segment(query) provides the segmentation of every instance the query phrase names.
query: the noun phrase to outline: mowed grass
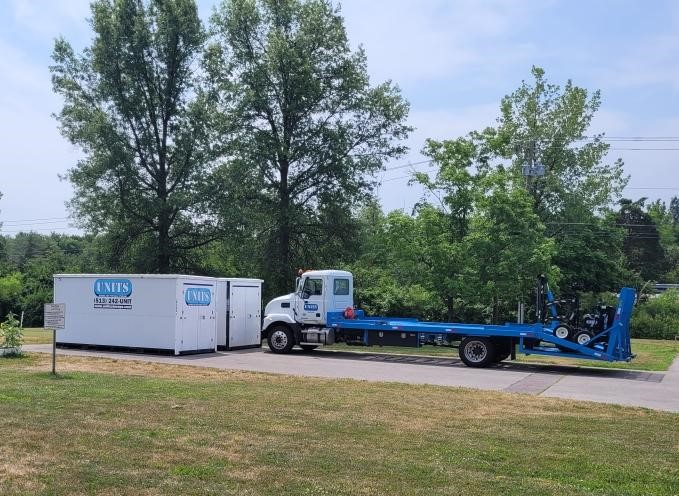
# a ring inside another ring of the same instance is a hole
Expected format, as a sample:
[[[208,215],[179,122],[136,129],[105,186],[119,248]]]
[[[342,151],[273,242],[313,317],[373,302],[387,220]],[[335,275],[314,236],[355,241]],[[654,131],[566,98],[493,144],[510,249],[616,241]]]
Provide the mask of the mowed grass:
[[[0,359],[0,494],[72,495],[81,494],[151,495],[163,494],[311,495],[545,495],[673,495],[679,493],[679,415],[592,403],[441,387],[315,379],[80,357],[59,357],[60,376],[50,378],[48,356],[35,354],[22,359]]]
[[[46,330],[42,328],[23,328],[24,344],[51,344],[53,337],[53,330]]]
[[[679,341],[632,339],[632,352],[638,355],[630,362],[611,362],[553,357],[540,355],[525,355],[517,352],[517,361],[524,363],[538,363],[562,365],[626,369],[656,371],[666,371],[679,353]],[[436,346],[424,346],[420,348],[394,347],[367,347],[349,346],[342,343],[322,348],[327,350],[357,352],[418,355],[458,358],[458,352],[456,348]]]

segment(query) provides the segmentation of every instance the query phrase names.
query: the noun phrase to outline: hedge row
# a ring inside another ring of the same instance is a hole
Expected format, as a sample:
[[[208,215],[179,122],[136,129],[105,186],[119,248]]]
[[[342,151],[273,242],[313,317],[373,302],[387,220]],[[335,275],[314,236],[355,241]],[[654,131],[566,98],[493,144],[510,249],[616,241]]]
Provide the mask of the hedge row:
[[[633,338],[660,339],[675,339],[679,334],[679,292],[673,290],[669,290],[659,295],[652,297],[647,301],[639,304],[635,307],[632,317],[631,326],[631,334]]]

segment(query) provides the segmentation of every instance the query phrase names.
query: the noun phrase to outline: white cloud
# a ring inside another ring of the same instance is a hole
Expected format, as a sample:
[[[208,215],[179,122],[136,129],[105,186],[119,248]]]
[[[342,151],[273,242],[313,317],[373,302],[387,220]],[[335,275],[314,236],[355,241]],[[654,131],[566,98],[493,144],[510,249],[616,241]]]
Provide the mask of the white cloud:
[[[31,91],[44,91],[49,88],[49,77],[47,68],[41,68],[32,63],[28,55],[8,42],[0,38],[0,101],[7,103],[11,103],[15,98],[17,93],[21,94]]]
[[[609,63],[604,65],[601,70],[599,76],[607,85],[621,87],[640,87],[660,84],[669,86],[675,91],[679,90],[679,66],[676,61],[679,54],[679,3],[671,2],[663,7],[670,27],[664,31],[654,30],[639,37],[634,37],[621,40],[618,48],[620,56],[611,58]]]
[[[0,39],[0,94],[0,134],[4,145],[0,160],[0,190],[3,196],[0,202],[0,220],[17,220],[60,217],[67,217],[67,211],[63,203],[73,195],[69,183],[59,182],[58,175],[64,173],[78,161],[79,153],[60,136],[56,122],[50,115],[59,108],[59,99],[52,94],[48,68],[32,63],[28,54],[7,42]],[[62,221],[50,225],[6,223],[1,232],[10,233],[16,230],[53,228],[61,232],[73,232],[73,229],[64,229],[69,223]]]
[[[90,12],[89,8],[90,0],[10,0],[16,23],[21,26],[30,29],[33,33],[43,36],[52,38],[62,34],[65,29],[71,30],[78,29],[83,31],[87,29],[86,19]]]
[[[501,67],[520,62],[528,62],[536,48],[530,43],[508,44],[503,42],[531,19],[537,10],[544,7],[544,3],[539,4],[522,1],[511,2],[498,0],[482,2],[467,0],[450,1],[438,0],[428,0],[397,2],[389,0],[349,0],[341,3],[351,43],[362,43],[366,49],[371,74],[379,80],[392,79],[406,85],[420,81],[438,79],[445,76],[459,76],[470,70],[482,74],[494,74]]]
[[[593,119],[590,127],[589,134],[595,134],[604,133],[608,136],[625,136],[632,125],[631,117],[625,112],[603,108],[596,113]]]
[[[655,35],[635,43],[624,56],[619,59],[610,67],[604,69],[601,76],[609,86],[636,87],[657,84],[664,84],[669,85],[676,90],[679,90],[679,65],[677,65],[677,59],[679,52],[679,33],[668,33]]]

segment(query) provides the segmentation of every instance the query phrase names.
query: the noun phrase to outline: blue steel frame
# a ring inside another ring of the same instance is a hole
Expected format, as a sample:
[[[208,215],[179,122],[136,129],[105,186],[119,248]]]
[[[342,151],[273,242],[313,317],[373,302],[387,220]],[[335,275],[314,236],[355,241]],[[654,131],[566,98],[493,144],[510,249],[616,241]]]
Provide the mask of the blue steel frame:
[[[452,335],[460,339],[466,336],[474,336],[494,338],[511,338],[518,339],[519,351],[523,353],[607,361],[630,361],[634,356],[631,351],[629,324],[636,296],[635,290],[631,288],[623,288],[620,293],[614,320],[609,328],[596,335],[587,343],[583,345],[556,337],[553,331],[559,324],[559,320],[552,320],[548,326],[539,323],[531,324],[523,324],[507,323],[502,325],[428,322],[410,318],[374,317],[365,317],[364,311],[358,310],[354,319],[345,319],[342,312],[329,312],[327,316],[327,326],[337,330],[346,330],[363,331],[363,342],[368,344],[368,331],[399,332],[418,332],[418,344],[422,334]],[[549,343],[555,346],[526,346],[527,339]]]

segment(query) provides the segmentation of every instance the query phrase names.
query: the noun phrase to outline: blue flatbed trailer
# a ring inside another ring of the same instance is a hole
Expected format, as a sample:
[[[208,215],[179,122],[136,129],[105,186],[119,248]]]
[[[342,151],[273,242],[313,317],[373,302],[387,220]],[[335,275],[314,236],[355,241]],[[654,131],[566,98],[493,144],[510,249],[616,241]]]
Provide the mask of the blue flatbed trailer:
[[[460,356],[467,365],[479,367],[488,365],[494,361],[493,357],[484,355],[482,359],[474,361],[483,352],[489,355],[502,354],[497,350],[510,350],[513,356],[517,346],[520,353],[606,361],[630,361],[634,356],[631,351],[630,334],[630,319],[636,296],[635,290],[631,288],[623,288],[620,293],[613,322],[609,327],[595,335],[587,343],[583,344],[557,337],[553,331],[562,323],[558,320],[553,320],[547,325],[541,323],[529,324],[508,323],[501,325],[431,322],[408,318],[378,317],[366,317],[363,311],[357,310],[352,318],[346,318],[344,312],[328,312],[326,325],[337,333],[350,334],[369,346],[381,341],[393,346],[399,339],[389,339],[399,335],[405,346],[419,346],[433,335],[445,337],[447,341],[460,340],[462,345],[473,347],[476,343],[477,355],[464,356],[461,351]]]

